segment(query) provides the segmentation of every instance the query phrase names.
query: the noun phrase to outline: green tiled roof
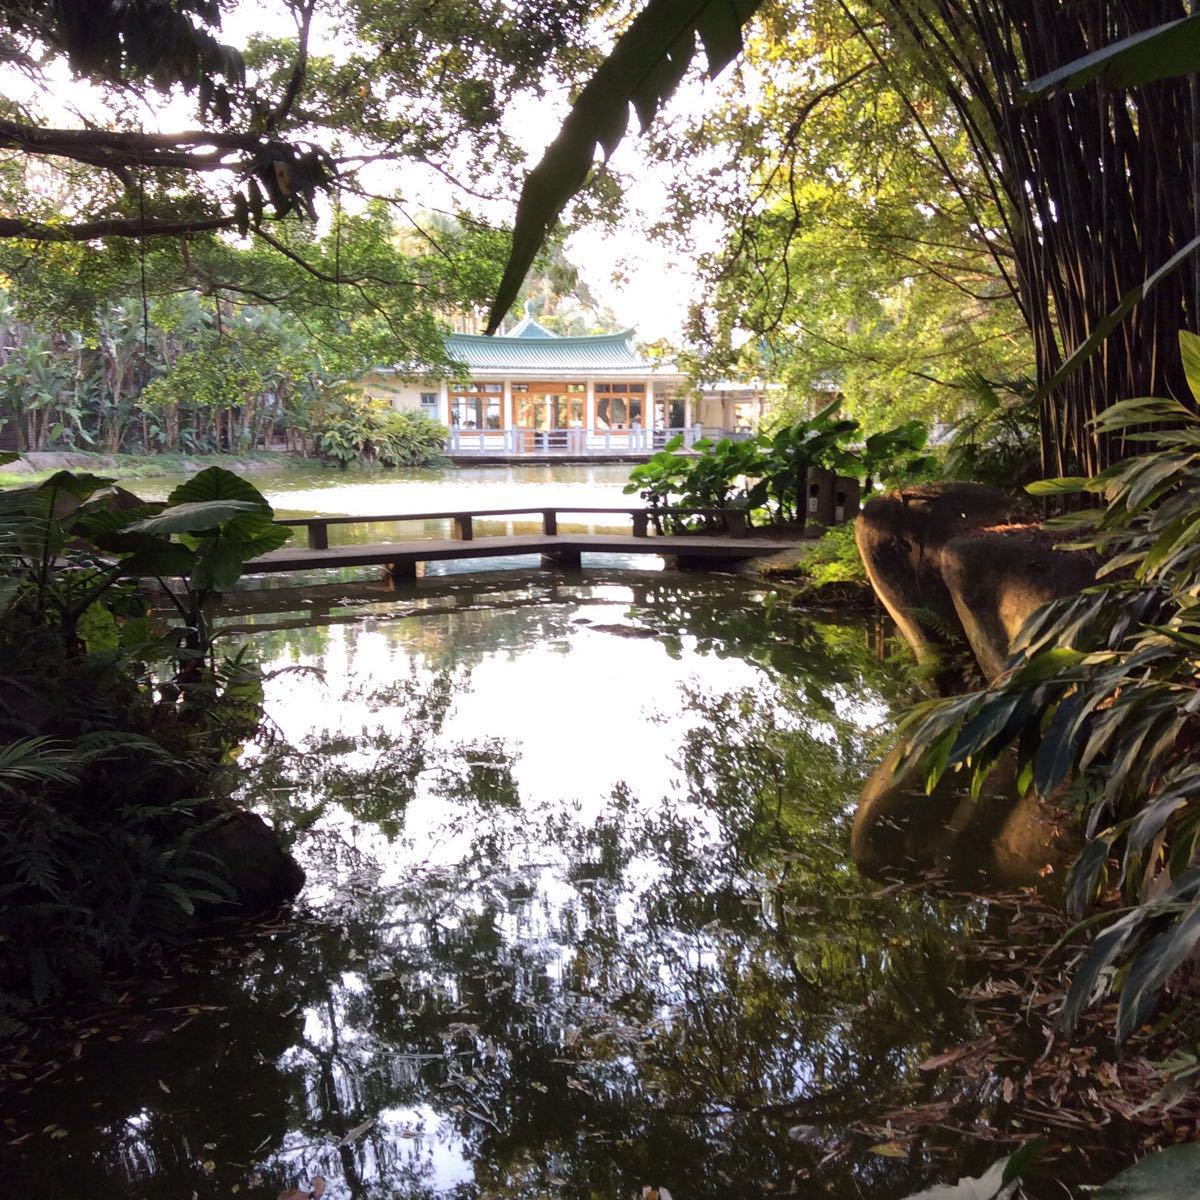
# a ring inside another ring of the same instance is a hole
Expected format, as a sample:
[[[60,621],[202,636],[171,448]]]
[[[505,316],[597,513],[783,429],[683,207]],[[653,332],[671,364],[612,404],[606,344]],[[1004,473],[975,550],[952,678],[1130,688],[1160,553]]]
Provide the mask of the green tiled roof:
[[[455,360],[475,369],[529,371],[547,370],[583,372],[592,371],[654,371],[656,365],[639,356],[633,346],[633,329],[606,335],[558,337],[529,318],[514,331],[518,336],[497,336],[450,334],[446,337],[447,352]]]

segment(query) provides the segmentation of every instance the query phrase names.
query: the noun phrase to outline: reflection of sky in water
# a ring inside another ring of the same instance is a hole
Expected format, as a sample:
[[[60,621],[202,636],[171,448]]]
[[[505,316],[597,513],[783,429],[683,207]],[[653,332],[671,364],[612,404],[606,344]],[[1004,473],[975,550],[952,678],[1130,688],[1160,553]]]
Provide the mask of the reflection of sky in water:
[[[246,753],[246,778],[278,821],[299,828],[296,852],[309,872],[299,920],[193,980],[180,1000],[210,1003],[153,1048],[110,1046],[78,1087],[61,1085],[47,1102],[71,1135],[46,1146],[43,1173],[99,1199],[270,1196],[321,1173],[329,1200],[479,1200],[502,1197],[625,1200],[649,1183],[696,1200],[756,1195],[766,1181],[786,1191],[796,1170],[816,1163],[849,1119],[874,1110],[947,1036],[940,1007],[920,994],[930,938],[971,936],[968,921],[948,929],[935,906],[897,902],[859,911],[863,887],[846,863],[847,814],[871,752],[868,730],[886,716],[887,680],[856,627],[810,626],[748,581],[657,572],[437,581],[390,595],[371,583],[291,594],[239,596],[269,672],[265,698],[277,742]],[[843,1161],[842,1193],[903,1197],[925,1178],[903,1163]],[[793,1106],[821,1105],[824,1150],[788,1139]],[[931,1015],[898,1031],[892,1009]],[[42,1182],[30,1195],[73,1195]]]
[[[443,931],[462,929],[487,912],[504,944],[525,947],[540,974],[558,990],[571,991],[581,941],[594,918],[584,901],[588,880],[573,877],[562,818],[578,838],[612,815],[613,790],[632,782],[635,808],[646,819],[668,803],[698,839],[715,849],[723,845],[720,822],[701,805],[683,800],[677,754],[686,732],[698,724],[688,690],[730,694],[760,686],[770,674],[747,658],[700,653],[697,637],[685,635],[669,649],[660,638],[626,635],[644,626],[630,615],[636,596],[628,586],[580,584],[588,603],[557,608],[553,628],[491,644],[488,623],[447,620],[432,651],[422,645],[431,632],[425,617],[374,626],[370,619],[330,628],[314,653],[286,652],[266,667],[315,667],[321,674],[281,672],[267,685],[267,707],[287,740],[296,744],[315,733],[331,738],[402,729],[408,706],[377,698],[399,679],[427,680],[448,644],[452,658],[470,662],[443,720],[431,735],[433,769],[423,774],[404,812],[403,832],[390,836],[339,808],[326,813],[320,824],[378,865],[370,886],[383,890],[467,880],[463,864],[472,864],[468,885],[439,916]],[[377,1119],[376,1135],[405,1139],[404,1168],[434,1193],[449,1192],[473,1176],[473,1147],[429,1106],[420,1109],[388,1109]],[[493,762],[500,756],[521,799],[520,810],[477,812],[469,797],[451,798],[439,773],[447,760]],[[656,855],[631,855],[616,893],[600,915],[605,936],[626,937],[669,870]],[[306,1039],[311,1045],[338,1042],[343,1055],[370,1037],[354,1029],[343,1007],[366,988],[362,972],[343,973],[337,1022],[319,1009],[305,1013]],[[655,975],[658,995],[650,1016],[669,1030],[681,996],[670,960],[651,953],[640,965]],[[722,951],[721,931],[698,931],[668,939],[696,971],[711,969]],[[835,698],[840,717],[865,729],[884,717],[878,698],[841,691]],[[344,879],[322,877],[320,866],[310,863],[309,903],[336,906],[345,902]],[[782,727],[806,726],[815,740],[829,742],[834,735],[828,721],[782,711]],[[481,862],[471,853],[483,829],[507,852],[496,862]],[[370,771],[377,748],[344,750],[345,766]],[[620,1054],[608,1064],[636,1083],[637,1062]],[[376,963],[364,968],[377,985],[389,977]],[[799,1089],[812,1073],[801,1062],[792,1075]],[[364,1147],[363,1177],[372,1174],[372,1152]],[[475,1109],[473,1118],[491,1124],[496,1116]],[[574,937],[563,938],[565,916]]]

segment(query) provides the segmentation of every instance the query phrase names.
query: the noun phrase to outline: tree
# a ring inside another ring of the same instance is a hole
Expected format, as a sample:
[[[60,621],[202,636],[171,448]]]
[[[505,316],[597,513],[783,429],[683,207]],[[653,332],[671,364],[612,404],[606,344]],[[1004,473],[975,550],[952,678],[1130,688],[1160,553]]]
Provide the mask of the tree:
[[[581,51],[582,17],[592,6],[579,0],[548,6],[534,1],[428,6],[393,0],[387,4],[289,0],[296,31],[288,38],[259,38],[241,51],[219,42],[220,22],[233,0],[133,0],[115,7],[103,0],[47,5],[9,0],[0,5],[0,31],[7,34],[5,59],[45,96],[53,67],[61,62],[92,87],[97,104],[82,127],[62,128],[40,118],[35,106],[8,101],[0,115],[0,146],[26,159],[59,166],[86,189],[71,188],[79,210],[66,215],[29,203],[0,222],[0,236],[74,241],[249,229],[271,244],[270,221],[296,214],[315,218],[317,197],[340,190],[368,192],[361,170],[367,163],[420,161],[447,172],[456,152],[488,149],[497,167],[512,158],[512,146],[498,128],[499,114],[517,91],[539,87],[543,71]],[[137,126],[127,99],[155,92],[191,97],[195,126],[176,132],[149,132]],[[309,48],[315,22],[337,20],[348,50],[318,54]],[[337,148],[351,138],[353,149]]]
[[[911,70],[901,81],[879,68],[850,26],[766,17],[763,35],[751,39],[739,74],[715,109],[684,132],[669,128],[654,140],[653,154],[676,171],[669,208],[656,231],[674,238],[700,220],[717,220],[726,232],[720,249],[703,259],[701,299],[694,311],[690,336],[701,351],[699,372],[709,379],[736,372],[779,380],[808,407],[815,382],[836,384],[850,411],[876,429],[910,417],[954,416],[970,395],[967,370],[998,380],[1033,373],[1033,353],[1021,314],[993,260],[994,246],[1008,254],[1001,217],[990,197],[974,197],[981,224],[948,181],[936,157],[914,150],[923,137],[904,99],[915,96],[938,134],[937,153],[960,173],[970,172],[970,149],[947,101]]]
[[[771,71],[754,81],[757,95],[773,96],[776,76],[812,62],[789,57],[788,39],[797,29],[812,34],[819,57],[810,85],[766,139],[768,152],[783,159],[803,150],[806,121],[818,106],[876,73],[884,75],[927,157],[961,207],[961,232],[970,233],[1029,332],[1040,393],[1043,464],[1048,471],[1094,473],[1123,452],[1118,434],[1097,431],[1091,420],[1107,405],[1137,394],[1185,394],[1172,346],[1177,331],[1200,320],[1191,287],[1177,273],[1159,281],[1104,347],[1065,380],[1059,369],[1127,294],[1189,243],[1195,231],[1193,161],[1186,141],[1177,134],[1191,123],[1189,88],[1179,78],[1114,94],[1095,86],[1032,101],[1024,83],[1111,41],[1138,34],[1185,15],[1184,0],[1100,0],[1093,4],[1047,6],[1031,0],[781,0],[765,7],[756,31]],[[608,80],[616,66],[640,65],[638,88],[613,88],[607,97],[586,88],[545,159],[530,176],[518,211],[513,253],[501,298],[506,301],[543,233],[588,173],[595,141],[610,150],[625,128],[624,102],[639,95],[644,119],[671,90],[641,82],[679,79],[681,47],[690,53],[689,35],[668,43],[644,35],[636,48],[623,37],[593,81]],[[637,22],[670,10],[677,21],[684,6],[662,0],[645,5]],[[764,197],[756,192],[741,196],[747,213],[758,216]],[[947,135],[961,142],[961,154],[945,153]],[[733,57],[716,53],[705,39],[711,64]],[[747,5],[735,15],[743,23],[759,5]],[[863,146],[864,157],[888,147]]]

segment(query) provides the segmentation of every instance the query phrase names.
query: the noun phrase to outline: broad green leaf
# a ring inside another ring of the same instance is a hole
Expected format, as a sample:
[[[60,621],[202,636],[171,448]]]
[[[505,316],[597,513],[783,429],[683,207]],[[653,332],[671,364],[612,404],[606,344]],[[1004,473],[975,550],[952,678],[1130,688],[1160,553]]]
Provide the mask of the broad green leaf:
[[[1184,371],[1193,399],[1200,402],[1200,336],[1182,329],[1179,334],[1180,350]]]
[[[93,603],[84,611],[77,624],[77,632],[90,654],[116,650],[120,644],[120,634],[115,620],[111,612],[100,603]]]
[[[1063,477],[1032,482],[1026,485],[1025,491],[1033,496],[1075,494],[1084,490],[1089,481],[1087,477]]]
[[[1011,678],[1011,684],[1018,685],[1037,682],[1048,679],[1076,666],[1088,657],[1087,653],[1067,647],[1057,647],[1040,651],[1025,663]]]
[[[1194,1142],[1169,1147],[1149,1154],[1092,1194],[1092,1200],[1194,1200],[1200,1193],[1200,1145]]]
[[[1035,79],[1026,85],[1026,90],[1034,96],[1050,95],[1058,91],[1073,91],[1098,78],[1108,87],[1119,89],[1190,74],[1200,69],[1200,18],[1194,15],[1150,28],[1067,63],[1053,71]]]
[[[170,494],[167,502],[170,507],[188,503],[210,501],[243,501],[252,506],[269,510],[269,506],[262,493],[244,478],[226,469],[214,466],[206,468],[174,489]]]
[[[190,532],[195,533],[216,529],[237,517],[258,512],[258,506],[250,501],[221,499],[217,500],[193,501],[173,504],[157,516],[134,522],[127,527],[128,532],[161,535]]]

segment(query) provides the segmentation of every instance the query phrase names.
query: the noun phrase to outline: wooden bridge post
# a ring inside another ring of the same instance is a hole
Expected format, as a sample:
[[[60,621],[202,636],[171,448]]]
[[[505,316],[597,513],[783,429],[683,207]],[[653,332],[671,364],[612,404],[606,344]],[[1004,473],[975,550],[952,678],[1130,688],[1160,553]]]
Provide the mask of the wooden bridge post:
[[[328,524],[323,521],[310,520],[307,524],[307,543],[309,549],[319,550],[328,549]]]
[[[415,580],[423,577],[425,564],[415,559],[409,558],[384,564],[384,576],[387,581],[394,584]]]
[[[453,519],[455,540],[466,541],[473,541],[473,515],[466,513],[456,514]]]
[[[648,527],[649,515],[644,511],[636,511],[632,513],[632,533],[634,537],[642,538],[648,536]]]
[[[543,512],[543,533],[548,536],[553,536],[557,535],[557,511],[553,509],[545,509]]]

